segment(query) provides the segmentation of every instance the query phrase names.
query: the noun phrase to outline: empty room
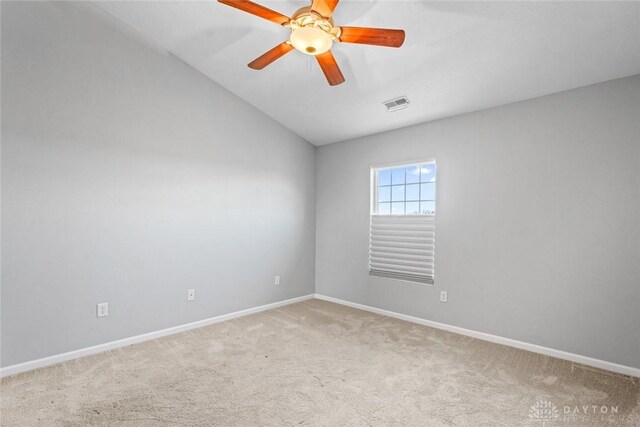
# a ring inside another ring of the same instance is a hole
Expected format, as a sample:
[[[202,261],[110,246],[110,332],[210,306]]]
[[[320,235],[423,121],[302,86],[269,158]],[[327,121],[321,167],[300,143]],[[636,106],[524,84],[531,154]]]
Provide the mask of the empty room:
[[[640,1],[403,1],[397,0],[1,1],[1,123],[0,426],[640,426]]]

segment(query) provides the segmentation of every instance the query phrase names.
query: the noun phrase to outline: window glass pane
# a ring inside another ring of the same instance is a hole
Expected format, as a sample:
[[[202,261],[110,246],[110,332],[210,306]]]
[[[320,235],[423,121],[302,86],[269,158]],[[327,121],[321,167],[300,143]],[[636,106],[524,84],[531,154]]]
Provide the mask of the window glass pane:
[[[392,186],[392,201],[404,201],[405,199],[405,187],[404,185],[400,185],[398,186]]]
[[[405,183],[405,168],[399,168],[395,169],[392,169],[392,185],[403,184]]]
[[[406,205],[406,214],[408,214],[415,215],[420,213],[419,204],[419,202],[407,202]]]
[[[418,166],[411,166],[406,168],[406,183],[418,183],[420,179],[420,167]]]
[[[423,163],[374,171],[377,177],[376,200],[376,213],[382,215],[435,215],[436,183],[436,165],[432,163]]]
[[[420,210],[421,214],[426,215],[434,215],[435,213],[435,202],[431,201],[423,201],[421,202],[420,203]]]
[[[435,182],[436,170],[436,165],[434,164],[425,164],[421,166],[421,177],[420,181],[423,182]]]
[[[394,215],[403,215],[404,213],[404,202],[399,202],[401,203],[392,203],[392,208],[391,213]]]
[[[412,200],[416,200],[416,201],[420,199],[419,194],[420,186],[419,184],[416,184],[412,185],[407,185],[406,188],[406,199],[407,201]]]
[[[435,200],[435,183],[424,183],[422,184],[421,185],[421,197],[420,195],[421,200]]]
[[[378,173],[378,184],[379,186],[390,185],[391,183],[391,170],[380,170]]]
[[[392,199],[390,199],[391,195],[391,189],[390,185],[385,187],[379,187],[378,192],[378,201],[381,202],[388,202]]]

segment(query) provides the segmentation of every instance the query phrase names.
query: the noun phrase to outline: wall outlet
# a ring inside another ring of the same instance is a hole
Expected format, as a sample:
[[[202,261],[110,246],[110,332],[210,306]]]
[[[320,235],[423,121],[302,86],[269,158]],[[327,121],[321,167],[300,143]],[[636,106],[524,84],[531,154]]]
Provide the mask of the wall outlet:
[[[189,289],[187,295],[187,301],[194,301],[195,299],[195,289]]]
[[[440,302],[446,303],[448,298],[447,291],[440,291]]]
[[[100,303],[96,305],[96,314],[98,318],[108,316],[108,303]]]
[[[275,276],[274,281],[274,285],[280,285],[280,276],[278,275],[279,276]]]

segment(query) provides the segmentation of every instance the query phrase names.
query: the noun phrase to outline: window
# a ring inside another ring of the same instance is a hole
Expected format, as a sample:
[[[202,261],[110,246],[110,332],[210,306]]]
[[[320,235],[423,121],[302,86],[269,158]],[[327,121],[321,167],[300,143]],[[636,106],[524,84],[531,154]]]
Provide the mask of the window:
[[[431,161],[414,164],[372,169],[372,202],[370,228],[370,243],[369,272],[373,275],[427,284],[434,284],[435,213],[436,209],[436,162]]]
[[[435,163],[424,163],[414,165],[397,167],[374,169],[375,196],[374,214],[381,215],[435,215],[435,202],[436,168]]]

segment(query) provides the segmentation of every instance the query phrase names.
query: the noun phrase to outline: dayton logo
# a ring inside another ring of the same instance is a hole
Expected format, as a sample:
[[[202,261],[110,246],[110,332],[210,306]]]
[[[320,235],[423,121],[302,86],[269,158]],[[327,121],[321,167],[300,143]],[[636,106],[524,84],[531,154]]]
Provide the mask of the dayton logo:
[[[530,409],[529,417],[533,420],[540,422],[542,422],[542,426],[544,427],[545,423],[554,421],[559,419],[560,415],[558,409],[549,401],[543,401],[541,400],[532,405]]]

